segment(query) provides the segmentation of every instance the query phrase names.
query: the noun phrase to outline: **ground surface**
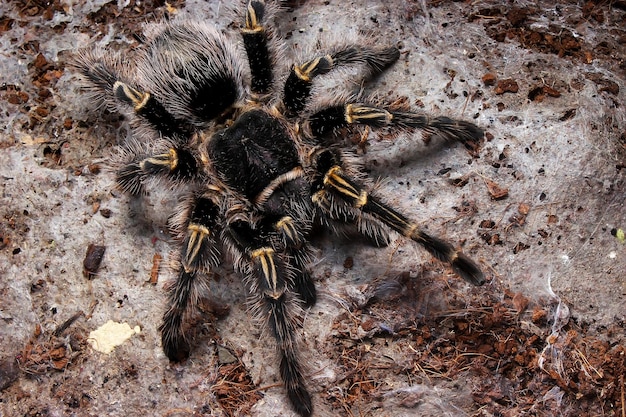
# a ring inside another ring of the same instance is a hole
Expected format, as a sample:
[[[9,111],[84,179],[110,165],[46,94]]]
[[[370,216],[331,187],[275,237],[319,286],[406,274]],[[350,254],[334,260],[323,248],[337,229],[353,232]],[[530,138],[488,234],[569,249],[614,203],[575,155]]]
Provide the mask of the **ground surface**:
[[[524,2],[522,10],[500,2],[312,1],[287,3],[278,28],[298,57],[308,50],[366,37],[401,47],[402,58],[375,87],[380,100],[473,121],[487,130],[486,142],[473,153],[455,144],[423,143],[418,133],[393,139],[373,136],[360,151],[371,176],[385,179],[380,189],[388,201],[416,218],[431,232],[458,244],[485,269],[491,283],[472,289],[414,245],[399,238],[383,250],[327,235],[319,237],[319,261],[312,266],[321,299],[306,315],[301,335],[317,415],[420,416],[624,416],[626,253],[622,229],[626,228],[626,2]],[[222,30],[237,27],[223,2],[146,2],[4,1],[0,6],[0,188],[0,344],[0,416],[125,416],[292,415],[279,382],[270,339],[252,324],[238,278],[225,272],[212,288],[231,310],[213,327],[201,324],[197,345],[186,364],[171,365],[162,353],[157,329],[164,306],[163,283],[172,276],[166,267],[175,248],[166,229],[168,196],[151,192],[141,216],[114,187],[112,174],[105,169],[114,148],[129,134],[121,117],[96,111],[81,93],[78,81],[67,65],[73,51],[94,44],[124,51],[137,46],[144,23],[192,17],[218,23]],[[90,333],[111,319],[142,330],[108,355],[93,350],[87,342]],[[91,280],[83,276],[83,262],[90,244],[106,247],[102,263]],[[206,304],[207,317],[225,315],[223,305]]]

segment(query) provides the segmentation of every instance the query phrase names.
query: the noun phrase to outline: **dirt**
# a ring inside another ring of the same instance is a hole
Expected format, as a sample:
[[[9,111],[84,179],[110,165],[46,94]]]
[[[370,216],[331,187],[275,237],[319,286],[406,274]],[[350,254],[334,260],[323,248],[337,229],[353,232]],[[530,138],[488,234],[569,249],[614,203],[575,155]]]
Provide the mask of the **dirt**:
[[[315,242],[319,257],[311,266],[321,300],[304,315],[301,346],[317,415],[376,416],[625,416],[626,224],[626,2],[537,2],[522,8],[511,2],[387,1],[344,2],[311,0],[284,2],[277,28],[299,59],[310,56],[310,50],[362,39],[399,45],[402,59],[375,84],[376,98],[399,110],[409,108],[471,121],[486,129],[485,142],[475,148],[424,140],[420,135],[356,132],[345,141],[359,153],[370,176],[383,179],[376,191],[431,232],[454,242],[479,263],[491,281],[481,288],[469,287],[444,266],[398,236],[383,250],[322,233]],[[247,312],[242,285],[226,265],[211,285],[215,298],[203,301],[194,350],[186,363],[170,364],[161,350],[158,329],[165,302],[164,284],[174,276],[170,267],[176,247],[165,225],[174,197],[154,189],[140,207],[117,190],[107,162],[130,133],[125,117],[92,107],[69,63],[76,50],[96,45],[129,54],[142,43],[146,24],[189,17],[211,21],[237,41],[235,18],[223,2],[100,1],[79,3],[56,1],[11,1],[0,4],[0,115],[4,128],[0,133],[0,341],[0,416],[169,416],[292,415],[281,385],[272,343]],[[86,343],[90,333],[110,319],[141,326],[141,332],[106,356]]]

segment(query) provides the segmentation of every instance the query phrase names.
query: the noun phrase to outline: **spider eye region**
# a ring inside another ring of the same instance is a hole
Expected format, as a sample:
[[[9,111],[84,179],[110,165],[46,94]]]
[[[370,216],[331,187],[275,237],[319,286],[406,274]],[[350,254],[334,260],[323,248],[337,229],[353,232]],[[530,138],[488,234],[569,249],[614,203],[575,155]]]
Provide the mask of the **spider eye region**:
[[[277,178],[300,166],[299,156],[290,134],[286,127],[277,119],[261,110],[251,110],[241,115],[233,125],[215,134],[208,143],[207,152],[222,180],[235,190],[241,193],[252,201],[266,189]]]

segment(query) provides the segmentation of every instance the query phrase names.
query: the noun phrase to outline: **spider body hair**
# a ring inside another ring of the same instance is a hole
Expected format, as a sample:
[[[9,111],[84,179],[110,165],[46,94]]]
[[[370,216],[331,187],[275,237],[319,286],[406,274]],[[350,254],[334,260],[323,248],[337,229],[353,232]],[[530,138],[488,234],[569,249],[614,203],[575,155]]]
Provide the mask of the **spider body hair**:
[[[309,268],[313,258],[311,239],[314,227],[323,226],[336,233],[356,233],[377,246],[388,245],[391,230],[423,246],[434,257],[448,263],[457,274],[472,284],[482,285],[486,279],[476,263],[448,243],[421,230],[418,224],[386,203],[359,168],[354,154],[340,148],[339,139],[343,130],[358,127],[410,132],[415,131],[476,147],[483,137],[483,130],[469,122],[417,112],[393,110],[361,94],[343,91],[323,100],[316,100],[316,80],[352,66],[361,69],[353,87],[371,81],[398,61],[401,52],[395,47],[349,43],[285,67],[285,74],[278,74],[284,53],[282,43],[271,23],[277,8],[260,0],[249,0],[240,18],[242,49],[209,24],[188,21],[166,24],[154,29],[141,49],[129,59],[132,69],[127,69],[119,55],[97,50],[78,54],[74,66],[86,81],[87,91],[98,103],[129,116],[136,137],[127,144],[118,159],[116,177],[119,188],[131,195],[143,195],[147,185],[168,184],[173,191],[182,190],[183,196],[168,224],[180,248],[174,263],[175,281],[167,287],[167,307],[159,329],[164,352],[171,361],[182,361],[192,353],[193,343],[189,324],[203,296],[208,293],[208,277],[227,260],[241,277],[247,292],[252,314],[264,324],[276,343],[280,374],[290,402],[299,415],[306,417],[313,413],[313,402],[305,381],[307,371],[299,359],[302,344],[298,336],[304,309],[315,304],[318,295]]]

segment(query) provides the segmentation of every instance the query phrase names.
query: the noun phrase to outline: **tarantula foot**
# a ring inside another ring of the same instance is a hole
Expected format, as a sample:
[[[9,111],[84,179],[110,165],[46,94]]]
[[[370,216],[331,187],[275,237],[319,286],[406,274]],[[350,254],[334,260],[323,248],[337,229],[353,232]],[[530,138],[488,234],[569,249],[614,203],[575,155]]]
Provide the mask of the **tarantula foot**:
[[[474,285],[478,286],[482,286],[486,281],[483,273],[475,263],[465,255],[461,253],[457,253],[456,257],[451,263],[453,270],[461,277],[468,282]]]
[[[288,397],[295,410],[300,416],[304,417],[308,417],[312,415],[313,408],[311,398],[309,393],[303,386],[299,386],[292,389],[288,389]]]
[[[190,354],[191,347],[181,330],[181,318],[170,314],[172,312],[167,312],[159,329],[161,333],[162,347],[165,354],[172,362],[180,362],[188,358]]]
[[[191,347],[189,343],[185,339],[181,337],[172,338],[162,333],[162,342],[163,350],[166,355],[170,361],[175,362],[181,362],[187,359],[190,355]]]
[[[441,119],[447,119],[450,126],[450,130],[455,137],[470,151],[475,152],[480,148],[484,138],[484,130],[473,123],[465,121],[453,120],[443,117],[438,118]]]

